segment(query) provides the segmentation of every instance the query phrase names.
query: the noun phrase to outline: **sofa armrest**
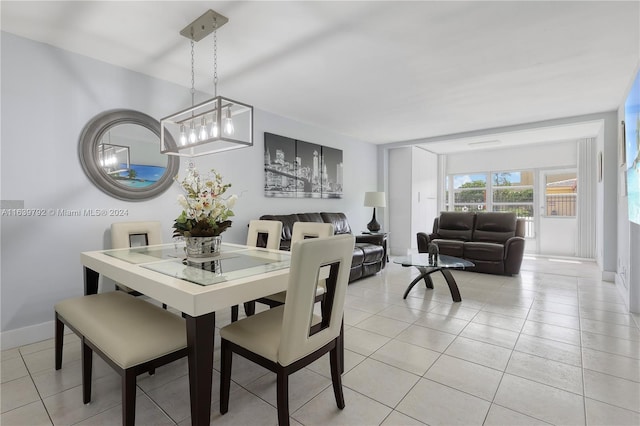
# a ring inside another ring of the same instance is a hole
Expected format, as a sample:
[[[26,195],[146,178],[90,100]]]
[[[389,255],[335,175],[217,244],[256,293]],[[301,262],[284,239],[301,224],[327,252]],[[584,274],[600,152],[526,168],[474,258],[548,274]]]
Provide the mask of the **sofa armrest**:
[[[428,247],[432,240],[438,238],[438,234],[432,233],[428,234],[423,232],[419,232],[418,234],[417,232],[417,238],[418,252],[421,253],[428,253]]]
[[[525,245],[525,239],[522,237],[511,237],[504,243],[504,273],[510,275],[514,275],[519,273],[523,257]]]

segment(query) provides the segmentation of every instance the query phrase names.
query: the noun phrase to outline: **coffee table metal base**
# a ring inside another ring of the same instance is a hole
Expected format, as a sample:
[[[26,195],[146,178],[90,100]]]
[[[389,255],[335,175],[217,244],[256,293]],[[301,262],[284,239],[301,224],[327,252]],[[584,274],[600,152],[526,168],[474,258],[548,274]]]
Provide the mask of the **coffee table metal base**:
[[[420,280],[424,280],[426,287],[430,289],[434,288],[432,279],[429,275],[439,270],[444,277],[448,285],[454,302],[461,302],[461,296],[456,282],[449,269],[444,269],[436,267],[432,267],[414,266],[420,271],[420,275],[411,282],[404,294],[403,299],[406,299],[409,293],[412,289]]]

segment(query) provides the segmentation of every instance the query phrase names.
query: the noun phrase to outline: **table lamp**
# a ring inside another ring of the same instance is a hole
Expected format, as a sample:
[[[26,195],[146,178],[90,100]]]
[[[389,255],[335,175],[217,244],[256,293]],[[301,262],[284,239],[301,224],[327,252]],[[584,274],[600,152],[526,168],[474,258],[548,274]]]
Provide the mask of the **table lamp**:
[[[386,207],[385,194],[384,192],[365,192],[364,207],[373,207],[373,216],[371,221],[367,225],[368,230],[371,232],[378,232],[381,228],[379,224],[376,219],[376,207]]]

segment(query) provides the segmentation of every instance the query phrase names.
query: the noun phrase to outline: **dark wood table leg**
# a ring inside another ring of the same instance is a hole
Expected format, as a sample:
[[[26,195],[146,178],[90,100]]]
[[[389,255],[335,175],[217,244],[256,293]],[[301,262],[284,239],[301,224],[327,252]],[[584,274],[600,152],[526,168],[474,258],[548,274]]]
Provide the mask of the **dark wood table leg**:
[[[99,274],[85,266],[84,268],[84,287],[85,295],[97,294],[98,290],[98,284]]]
[[[187,332],[189,377],[192,426],[210,425],[211,405],[213,360],[215,321],[215,312],[196,317],[185,315]]]
[[[451,272],[447,269],[440,269],[448,285],[454,302],[461,302],[461,296],[456,282]]]

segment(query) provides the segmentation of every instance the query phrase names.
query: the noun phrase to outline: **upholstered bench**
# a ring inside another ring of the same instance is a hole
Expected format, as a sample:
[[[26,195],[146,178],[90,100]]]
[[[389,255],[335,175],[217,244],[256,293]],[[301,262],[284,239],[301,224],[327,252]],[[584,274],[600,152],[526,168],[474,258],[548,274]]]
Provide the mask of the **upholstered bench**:
[[[82,369],[83,403],[90,403],[91,396],[92,352],[96,352],[113,368],[122,376],[122,417],[123,425],[133,425],[135,421],[136,376],[145,372],[153,372],[155,368],[171,362],[187,355],[186,325],[183,318],[148,302],[130,295],[122,291],[115,291],[64,300],[55,305],[56,334],[55,339],[55,370],[61,369],[64,325],[66,325],[80,337],[82,344]]]

